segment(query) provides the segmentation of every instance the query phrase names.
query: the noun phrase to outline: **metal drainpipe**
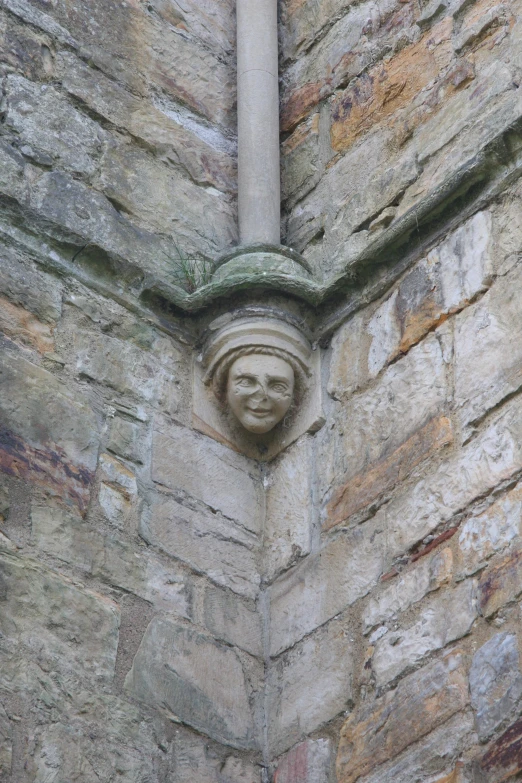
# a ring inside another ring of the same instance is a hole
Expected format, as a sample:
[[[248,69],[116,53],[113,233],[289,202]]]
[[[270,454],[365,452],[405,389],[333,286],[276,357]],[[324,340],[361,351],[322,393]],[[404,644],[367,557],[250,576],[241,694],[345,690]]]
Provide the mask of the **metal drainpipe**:
[[[279,127],[278,45],[277,0],[237,0],[238,109],[238,199],[240,244],[280,244],[280,172]]]

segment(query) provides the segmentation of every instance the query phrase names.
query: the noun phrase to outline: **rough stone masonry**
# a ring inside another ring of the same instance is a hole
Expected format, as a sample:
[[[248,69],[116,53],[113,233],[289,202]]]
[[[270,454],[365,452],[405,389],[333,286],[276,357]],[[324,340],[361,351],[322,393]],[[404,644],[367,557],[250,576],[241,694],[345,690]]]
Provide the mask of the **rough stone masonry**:
[[[0,0],[0,780],[13,783],[500,783],[522,776],[522,93],[522,2],[518,0],[281,0],[280,11],[281,140],[284,243],[306,257],[317,296],[256,283],[257,302],[286,308],[308,325],[322,354],[325,423],[268,462],[258,462],[193,429],[190,363],[207,323],[253,296],[245,283],[196,312],[172,303],[166,293],[204,291],[217,258],[237,244],[237,184],[235,3],[231,0]]]

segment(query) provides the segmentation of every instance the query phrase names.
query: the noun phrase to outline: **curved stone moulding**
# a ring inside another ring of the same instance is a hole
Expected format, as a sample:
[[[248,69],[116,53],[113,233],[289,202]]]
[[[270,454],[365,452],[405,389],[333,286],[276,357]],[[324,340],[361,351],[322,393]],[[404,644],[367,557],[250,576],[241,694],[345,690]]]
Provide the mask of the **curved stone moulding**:
[[[316,432],[322,425],[320,374],[320,350],[313,347],[301,324],[289,314],[269,307],[257,307],[251,312],[240,310],[221,316],[210,324],[200,353],[193,358],[193,424],[196,429],[255,459],[269,460],[306,432]]]
[[[426,245],[448,230],[454,218],[452,205],[458,199],[460,203],[459,216],[471,215],[503,190],[522,170],[522,159],[516,149],[512,153],[506,140],[513,130],[505,128],[454,171],[448,171],[444,178],[425,193],[416,204],[395,218],[361,249],[347,253],[338,272],[321,281],[317,280],[304,257],[284,246],[270,245],[259,245],[236,248],[218,259],[212,279],[192,294],[158,279],[149,278],[143,284],[139,295],[150,294],[160,297],[182,312],[196,313],[237,292],[266,290],[295,297],[317,309],[338,292],[352,289],[358,276],[369,268],[394,265],[414,247]],[[504,151],[499,157],[499,148]]]

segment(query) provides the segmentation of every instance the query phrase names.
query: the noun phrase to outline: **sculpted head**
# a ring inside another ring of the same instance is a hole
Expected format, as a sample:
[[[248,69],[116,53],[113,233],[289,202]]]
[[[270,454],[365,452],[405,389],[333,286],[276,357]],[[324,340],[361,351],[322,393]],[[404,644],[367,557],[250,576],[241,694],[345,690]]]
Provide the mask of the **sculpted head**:
[[[276,355],[248,354],[236,359],[229,368],[228,375],[226,397],[229,408],[245,429],[256,434],[264,434],[273,429],[286,415],[293,401],[295,382],[294,369],[288,361]]]
[[[212,387],[220,407],[230,426],[239,423],[244,430],[255,435],[262,436],[280,426],[291,427],[292,416],[307,392],[310,369],[311,346],[297,327],[287,321],[273,317],[256,314],[250,317],[230,318],[212,333],[201,356],[205,371],[204,382]]]

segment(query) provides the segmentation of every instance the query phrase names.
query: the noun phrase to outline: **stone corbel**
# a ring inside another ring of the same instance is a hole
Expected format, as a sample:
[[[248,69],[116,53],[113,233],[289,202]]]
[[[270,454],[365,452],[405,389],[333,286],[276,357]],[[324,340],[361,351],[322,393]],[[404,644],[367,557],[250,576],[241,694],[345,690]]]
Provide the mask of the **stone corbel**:
[[[306,432],[316,432],[322,425],[320,370],[320,349],[314,349],[301,324],[289,315],[270,308],[258,307],[249,311],[243,310],[217,318],[209,327],[202,349],[193,361],[193,423],[196,429],[255,459],[269,460]]]

